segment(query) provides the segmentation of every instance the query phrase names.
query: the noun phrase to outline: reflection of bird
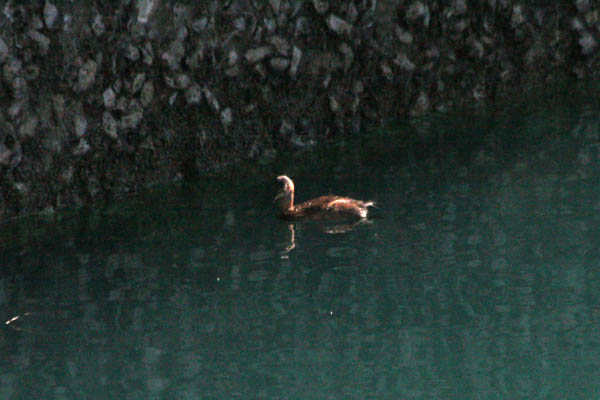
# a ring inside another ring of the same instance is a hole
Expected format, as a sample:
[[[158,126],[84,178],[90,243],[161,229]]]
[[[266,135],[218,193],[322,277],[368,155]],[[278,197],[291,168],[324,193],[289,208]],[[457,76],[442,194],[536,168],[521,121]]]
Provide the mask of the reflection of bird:
[[[294,204],[294,182],[288,177],[283,175],[276,178],[283,186],[274,199],[278,202],[279,210],[278,217],[288,220],[330,220],[353,219],[363,219],[367,217],[368,211],[368,207],[373,206],[375,203],[371,201],[366,202],[345,197],[335,196],[323,196],[295,205]]]

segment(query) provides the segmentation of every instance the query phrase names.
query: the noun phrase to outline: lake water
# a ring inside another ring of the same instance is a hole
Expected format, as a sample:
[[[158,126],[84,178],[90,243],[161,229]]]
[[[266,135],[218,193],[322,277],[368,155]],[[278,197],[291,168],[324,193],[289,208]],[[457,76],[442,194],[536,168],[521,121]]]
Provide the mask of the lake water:
[[[583,87],[488,110],[432,116],[371,133],[363,138],[322,146],[311,152],[298,152],[268,167],[242,166],[228,174],[169,188],[158,189],[96,209],[84,209],[44,218],[29,218],[0,225],[0,399],[508,399],[588,399],[600,396],[600,117],[597,94]],[[275,176],[285,173],[295,180],[298,201],[333,192],[378,202],[371,221],[351,227],[312,223],[290,224],[274,218]]]

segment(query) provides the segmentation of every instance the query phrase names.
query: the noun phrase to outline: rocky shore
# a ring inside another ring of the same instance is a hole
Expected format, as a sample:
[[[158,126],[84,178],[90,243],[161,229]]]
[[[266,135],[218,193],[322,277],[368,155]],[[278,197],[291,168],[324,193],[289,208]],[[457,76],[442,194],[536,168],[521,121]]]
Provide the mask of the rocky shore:
[[[149,185],[201,174],[246,158],[267,163],[277,153],[296,147],[307,147],[325,137],[354,134],[387,121],[495,99],[507,93],[570,78],[583,79],[598,75],[600,28],[600,4],[593,0],[541,1],[485,0],[217,0],[193,1],[139,0],[60,2],[7,0],[0,3],[0,219],[42,211],[48,213],[136,190]]]

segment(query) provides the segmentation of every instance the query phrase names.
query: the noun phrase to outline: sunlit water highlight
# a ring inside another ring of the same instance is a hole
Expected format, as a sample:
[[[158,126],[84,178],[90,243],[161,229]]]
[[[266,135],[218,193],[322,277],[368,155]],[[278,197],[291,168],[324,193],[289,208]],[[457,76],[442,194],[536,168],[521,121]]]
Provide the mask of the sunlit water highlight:
[[[350,399],[470,398],[475,399],[596,398],[600,389],[600,126],[599,107],[587,100],[585,92],[541,104],[466,115],[435,116],[350,141],[280,161],[273,170],[237,171],[234,177],[216,177],[184,186],[155,191],[104,208],[62,214],[57,222],[29,219],[0,226],[0,317],[0,399],[113,399],[201,399],[205,398]],[[276,187],[275,176],[284,173],[294,178],[299,201],[331,192],[377,202],[373,221],[350,228],[312,223],[291,225],[275,219],[272,200]],[[417,133],[418,140],[405,141],[407,131]]]

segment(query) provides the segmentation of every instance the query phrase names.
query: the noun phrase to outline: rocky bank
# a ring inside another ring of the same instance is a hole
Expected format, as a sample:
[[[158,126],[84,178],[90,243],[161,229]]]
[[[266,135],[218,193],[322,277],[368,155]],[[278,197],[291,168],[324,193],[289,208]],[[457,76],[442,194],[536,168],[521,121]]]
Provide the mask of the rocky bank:
[[[277,153],[295,147],[305,147],[331,135],[352,135],[384,121],[491,100],[517,89],[535,87],[552,81],[598,75],[600,20],[600,2],[591,0],[539,1],[489,0],[207,0],[174,2],[165,0],[69,1],[0,1],[0,220],[41,210],[49,212],[136,190],[149,185],[200,174],[242,159],[268,161]]]

